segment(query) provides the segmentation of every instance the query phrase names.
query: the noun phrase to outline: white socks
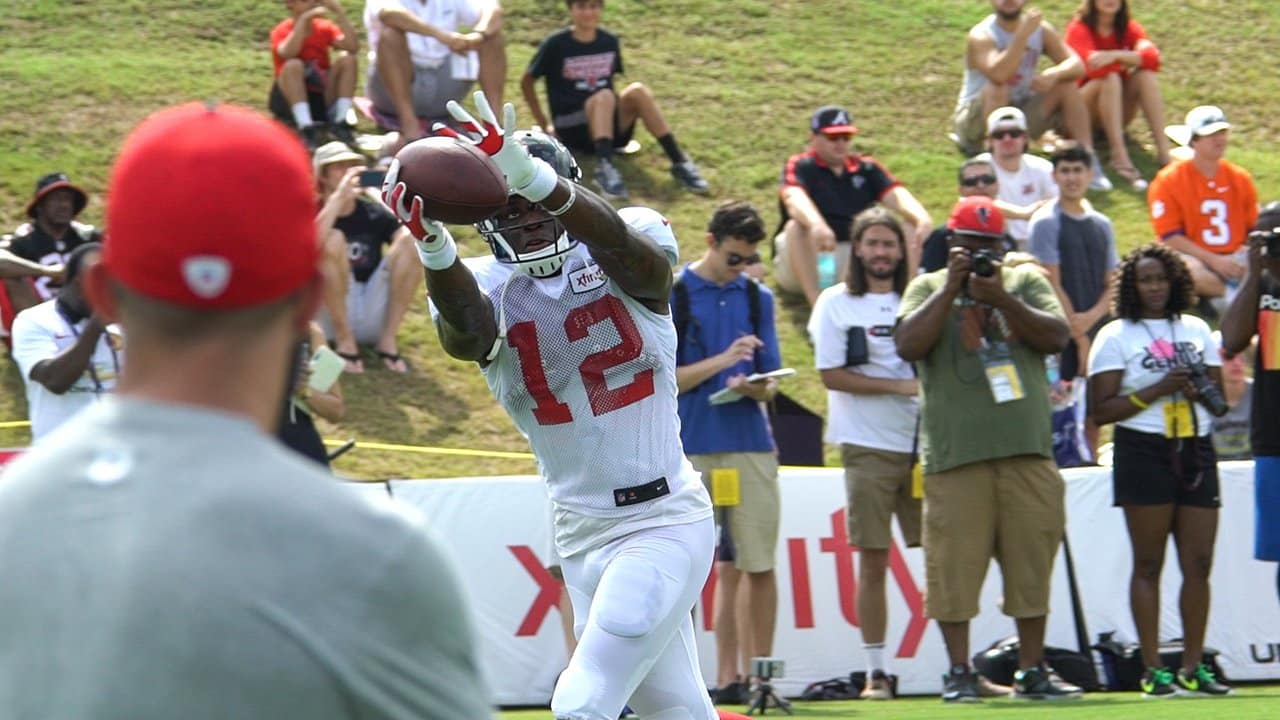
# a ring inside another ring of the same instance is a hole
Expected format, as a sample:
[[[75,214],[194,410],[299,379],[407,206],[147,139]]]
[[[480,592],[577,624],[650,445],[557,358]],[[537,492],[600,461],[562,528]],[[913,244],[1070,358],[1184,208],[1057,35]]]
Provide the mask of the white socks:
[[[314,124],[309,105],[307,102],[300,102],[292,105],[291,110],[293,117],[298,128],[303,128],[308,127]]]
[[[884,643],[875,643],[873,644],[864,644],[864,651],[866,652],[868,664],[868,678],[876,670],[884,671]]]

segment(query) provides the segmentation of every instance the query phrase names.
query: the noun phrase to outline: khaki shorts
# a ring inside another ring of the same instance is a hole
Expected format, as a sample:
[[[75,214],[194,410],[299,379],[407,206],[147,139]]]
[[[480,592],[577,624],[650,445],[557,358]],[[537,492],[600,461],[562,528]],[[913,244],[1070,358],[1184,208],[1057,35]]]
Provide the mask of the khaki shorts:
[[[348,323],[358,344],[374,345],[380,338],[385,324],[389,302],[390,279],[389,259],[385,253],[367,282],[361,283],[350,277],[345,303]],[[336,339],[331,318],[322,306],[317,314],[317,320],[321,326],[327,339],[331,341]]]
[[[952,120],[956,133],[964,145],[979,152],[983,149],[987,133],[986,117],[983,111],[983,100],[980,93],[970,102],[958,104],[953,114]],[[1060,113],[1055,112],[1053,116],[1046,118],[1041,107],[1043,99],[1041,95],[1035,94],[1022,104],[1013,104],[1025,113],[1027,119],[1029,140],[1034,143],[1048,130],[1056,128],[1060,125]]]
[[[790,259],[786,250],[785,233],[779,233],[774,240],[773,268],[775,280],[778,287],[792,293],[802,293],[802,288],[799,281],[790,267]],[[837,243],[835,252],[836,266],[836,282],[843,282],[850,259],[852,243]]]
[[[847,499],[847,526],[849,545],[869,549],[888,549],[892,543],[891,518],[895,513],[906,544],[910,547],[920,546],[922,500],[911,496],[911,454],[868,448],[850,444],[841,444],[841,457],[844,468]]]
[[[717,525],[727,520],[729,536],[732,540],[735,553],[733,563],[738,570],[750,573],[764,572],[775,568],[780,522],[780,491],[778,483],[778,465],[776,455],[770,452],[738,452],[689,455],[690,463],[701,473],[704,485],[711,491],[711,470],[721,468],[735,468],[739,471],[740,505],[716,508]]]
[[[1064,484],[1052,459],[1029,455],[968,464],[948,471],[924,475],[923,539],[926,570],[925,615],[943,622],[965,622],[978,614],[978,600],[991,557],[999,561],[1004,583],[1003,613],[1016,618],[1031,618],[1047,615],[1051,571],[1065,529]]]

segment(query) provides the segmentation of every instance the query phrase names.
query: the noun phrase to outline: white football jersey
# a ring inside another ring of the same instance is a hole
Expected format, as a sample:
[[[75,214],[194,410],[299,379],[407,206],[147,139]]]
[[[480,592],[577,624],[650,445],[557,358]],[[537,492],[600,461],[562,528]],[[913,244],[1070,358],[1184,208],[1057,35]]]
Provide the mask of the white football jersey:
[[[712,513],[709,499],[699,477],[685,458],[680,440],[675,369],[676,332],[670,316],[655,313],[631,297],[606,276],[582,244],[571,251],[559,276],[537,279],[489,256],[465,261],[494,307],[502,336],[496,357],[482,370],[489,387],[531,445],[556,508],[556,540],[560,553],[566,557],[643,527],[695,521]]]

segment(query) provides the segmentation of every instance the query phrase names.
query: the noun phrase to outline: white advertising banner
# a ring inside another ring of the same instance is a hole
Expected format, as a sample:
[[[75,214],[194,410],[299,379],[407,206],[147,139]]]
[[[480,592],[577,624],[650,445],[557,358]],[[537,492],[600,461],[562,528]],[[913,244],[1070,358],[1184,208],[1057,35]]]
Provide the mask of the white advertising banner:
[[[543,486],[535,476],[391,482],[392,495],[421,509],[454,552],[472,603],[485,672],[498,704],[546,704],[565,659],[558,606],[559,584],[545,569],[550,547],[549,509]],[[843,473],[839,468],[784,468],[781,473],[782,519],[777,568],[779,591],[777,632],[773,655],[786,661],[786,674],[774,686],[785,695],[797,695],[807,684],[865,668],[854,601],[859,553],[848,545],[845,535]],[[1207,643],[1223,652],[1219,660],[1230,679],[1280,679],[1280,611],[1275,588],[1275,565],[1252,560],[1253,522],[1252,463],[1222,463],[1223,507],[1212,578],[1214,596]],[[1136,639],[1128,606],[1129,546],[1121,512],[1111,506],[1110,469],[1067,470],[1068,530],[1091,642],[1099,632],[1114,631],[1121,640]],[[889,610],[886,656],[904,694],[936,693],[948,664],[939,632],[923,617],[924,560],[920,548],[905,548],[899,535],[890,553]],[[971,625],[972,653],[1013,633],[1013,621],[1000,613],[1001,579],[993,563],[983,590],[980,614]],[[1076,648],[1066,572],[1060,556],[1054,572],[1047,644]],[[1163,580],[1161,638],[1179,638],[1177,556],[1171,544]],[[695,613],[704,678],[714,681],[715,661],[710,602],[713,576]]]

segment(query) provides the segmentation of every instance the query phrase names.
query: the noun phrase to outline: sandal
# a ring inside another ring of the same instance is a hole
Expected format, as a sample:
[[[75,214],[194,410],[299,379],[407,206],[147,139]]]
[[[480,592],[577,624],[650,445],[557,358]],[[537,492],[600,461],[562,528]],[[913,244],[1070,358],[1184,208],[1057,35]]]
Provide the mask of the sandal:
[[[395,373],[404,374],[408,372],[408,364],[399,353],[391,353],[380,350],[375,350],[378,357],[382,359],[387,369]]]
[[[1130,184],[1133,189],[1137,191],[1143,191],[1147,189],[1148,183],[1141,175],[1137,168],[1131,165],[1123,166],[1113,164],[1112,168],[1114,172]]]
[[[347,353],[335,350],[336,354],[345,361],[344,372],[352,374],[362,374],[364,370],[363,364],[359,352],[351,353]]]

